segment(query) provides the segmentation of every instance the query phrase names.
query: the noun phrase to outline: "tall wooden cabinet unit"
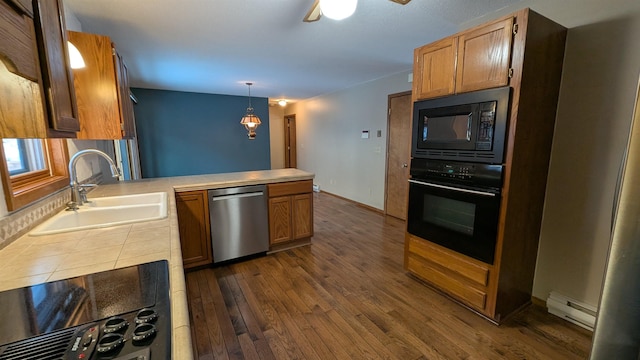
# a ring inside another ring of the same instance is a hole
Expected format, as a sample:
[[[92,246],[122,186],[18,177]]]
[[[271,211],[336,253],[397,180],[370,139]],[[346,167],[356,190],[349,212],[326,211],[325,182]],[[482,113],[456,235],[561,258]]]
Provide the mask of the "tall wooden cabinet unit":
[[[269,208],[269,237],[272,250],[274,245],[284,245],[301,240],[308,240],[313,234],[313,206],[312,183],[311,179],[302,181],[268,184]]]
[[[176,193],[176,204],[178,219],[179,231],[183,261],[183,268],[188,269],[194,267],[212,264],[213,260],[209,216],[207,190],[198,191],[180,192]]]
[[[511,76],[506,78],[512,91],[505,151],[502,195],[494,264],[486,264],[407,233],[405,244],[405,269],[465,305],[495,322],[499,322],[531,301],[531,297],[550,154],[556,114],[565,44],[566,28],[528,9],[524,9],[512,15],[461,33],[453,37],[458,41],[456,89],[478,89],[481,83],[489,87],[503,85],[503,72],[508,70]],[[507,32],[500,27],[511,22],[517,25],[510,51],[495,45],[503,42]],[[484,68],[487,76],[469,75],[477,72],[471,68]],[[508,61],[502,58],[506,52],[510,54]],[[462,53],[460,43],[467,43]],[[483,40],[483,34],[494,34]],[[415,90],[423,85],[414,83]],[[418,82],[425,80],[418,77]],[[504,65],[510,63],[509,69]],[[414,65],[422,67],[422,63]]]
[[[74,137],[79,129],[74,91],[72,85],[73,77],[70,70],[67,49],[66,32],[61,2],[54,0],[0,0],[0,94],[0,137],[14,138]]]
[[[507,85],[509,80],[513,26],[513,17],[506,17],[421,47],[414,50],[414,64],[413,101],[418,100]]]
[[[133,108],[129,94],[129,89],[127,69],[120,55],[109,37],[100,35],[69,31],[69,40],[76,46],[83,56],[86,67],[74,71],[74,84],[76,93],[80,123],[79,139],[123,139],[135,137],[134,125]]]

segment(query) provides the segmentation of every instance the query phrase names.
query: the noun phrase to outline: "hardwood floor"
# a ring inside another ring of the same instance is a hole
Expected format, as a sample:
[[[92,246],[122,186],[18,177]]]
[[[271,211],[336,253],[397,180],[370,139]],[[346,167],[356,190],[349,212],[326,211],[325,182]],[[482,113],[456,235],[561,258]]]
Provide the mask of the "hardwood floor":
[[[590,348],[591,333],[547,313],[540,307],[530,306],[500,326],[496,326],[407,275],[403,269],[404,222],[379,214],[338,198],[323,193],[314,195],[315,234],[311,245],[229,265],[187,273],[189,307],[194,346],[197,359],[456,359],[586,359]]]

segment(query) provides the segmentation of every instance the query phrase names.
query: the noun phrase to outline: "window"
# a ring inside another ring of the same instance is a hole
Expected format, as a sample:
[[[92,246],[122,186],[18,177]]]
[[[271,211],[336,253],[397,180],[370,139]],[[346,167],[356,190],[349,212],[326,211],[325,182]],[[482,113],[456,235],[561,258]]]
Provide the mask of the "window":
[[[62,188],[69,185],[69,181],[67,168],[68,158],[66,140],[60,139],[3,139],[0,149],[0,172],[8,210],[13,211],[25,206]]]
[[[3,147],[9,173],[12,176],[46,169],[44,161],[44,154],[43,150],[44,146],[44,140],[38,139],[3,139]]]

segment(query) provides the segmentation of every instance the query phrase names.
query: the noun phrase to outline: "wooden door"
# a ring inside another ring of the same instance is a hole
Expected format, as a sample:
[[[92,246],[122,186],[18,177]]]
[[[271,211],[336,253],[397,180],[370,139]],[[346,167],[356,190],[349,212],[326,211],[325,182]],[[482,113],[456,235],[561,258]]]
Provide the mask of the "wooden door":
[[[502,86],[507,85],[509,81],[509,71],[513,33],[513,16],[508,19],[497,21],[460,35],[458,42],[458,57],[456,87],[456,93],[465,92]]]
[[[389,95],[389,101],[387,158],[387,162],[385,204],[385,214],[406,220],[408,186],[409,170],[408,165],[410,160],[412,109],[411,92],[402,93]]]
[[[115,48],[114,46],[115,57],[114,55],[116,74],[116,78],[118,89],[118,97],[120,105],[120,117],[122,138],[134,138],[136,134],[135,133],[133,102],[130,97],[128,69],[124,61],[119,53],[115,52]]]
[[[456,62],[457,38],[451,37],[416,49],[415,52],[413,91],[416,99],[425,99],[453,94],[455,90]]]
[[[57,131],[66,132],[71,134],[57,134],[51,137],[76,137],[75,132],[79,131],[80,127],[77,112],[75,92],[73,88],[73,74],[68,64],[67,36],[64,21],[64,12],[60,0],[39,0],[33,3],[37,6],[38,17],[36,23],[39,28],[38,44],[43,54],[41,54],[43,75],[43,85],[46,90],[46,99],[49,111],[50,127]]]
[[[284,163],[285,168],[297,168],[296,138],[296,134],[295,115],[286,115],[284,119],[285,141],[285,165]]]
[[[122,139],[121,117],[119,101],[119,94],[116,65],[117,57],[114,53],[114,49],[110,38],[106,36],[80,32],[68,31],[68,38],[80,51],[86,64],[86,68],[74,70],[74,83],[81,130],[77,134],[77,139]]]
[[[194,191],[192,192],[186,192],[176,193],[176,204],[178,219],[178,223],[183,263],[185,269],[197,266],[211,264],[213,261],[212,247],[210,233],[208,202],[207,191]]]
[[[292,198],[293,210],[294,239],[301,239],[313,236],[313,196],[310,192],[306,194],[294,195]]]
[[[279,197],[269,198],[269,220],[270,244],[274,244],[282,242],[293,240],[292,217],[292,209],[291,196],[281,196]]]

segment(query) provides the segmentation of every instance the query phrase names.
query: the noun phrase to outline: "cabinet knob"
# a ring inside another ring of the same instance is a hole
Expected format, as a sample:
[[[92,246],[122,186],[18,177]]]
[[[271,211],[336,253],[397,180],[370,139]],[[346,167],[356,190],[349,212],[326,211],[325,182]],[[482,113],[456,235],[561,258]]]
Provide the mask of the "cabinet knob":
[[[402,166],[402,168],[407,168],[408,166],[408,164],[407,163],[403,163]]]

